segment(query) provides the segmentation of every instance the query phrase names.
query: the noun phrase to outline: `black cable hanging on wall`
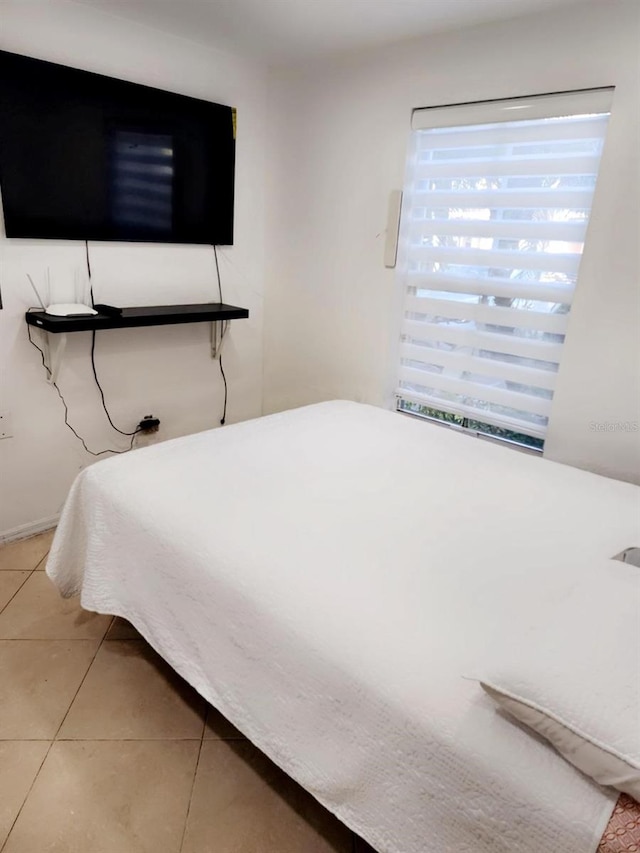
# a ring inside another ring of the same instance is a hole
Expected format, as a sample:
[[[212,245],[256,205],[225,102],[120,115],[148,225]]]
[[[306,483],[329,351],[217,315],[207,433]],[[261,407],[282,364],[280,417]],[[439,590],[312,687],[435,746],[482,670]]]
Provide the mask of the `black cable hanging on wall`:
[[[111,427],[117,432],[127,437],[134,436],[141,430],[138,428],[132,432],[124,431],[117,427],[114,423],[107,407],[104,392],[98,377],[97,372],[95,358],[96,336],[96,330],[92,329],[92,336],[91,349],[90,353],[92,370],[95,382],[100,394],[102,406]],[[85,247],[86,264],[90,290],[91,306],[94,307],[94,298],[91,267],[90,262],[88,240],[85,240]]]
[[[135,438],[135,433],[132,437],[129,447],[123,450],[107,449],[96,452],[91,450],[87,445],[85,440],[76,430],[69,421],[69,415],[68,406],[64,397],[58,385],[52,378],[51,370],[46,362],[44,352],[33,340],[31,334],[31,326],[27,325],[27,330],[29,342],[40,353],[42,364],[46,371],[51,384],[55,389],[64,407],[64,423],[83,446],[84,450],[91,455],[97,457],[107,453],[120,454],[128,452],[132,449]]]
[[[225,424],[228,398],[228,386],[226,376],[224,371],[221,351],[218,356],[218,359],[220,370],[224,385],[224,404],[222,417],[220,421],[221,426]],[[212,244],[214,252],[216,270],[218,285],[220,304],[224,303],[222,292],[221,278],[216,245]]]
[[[46,361],[44,352],[34,341],[31,334],[31,327],[27,325],[28,338],[31,345],[40,353],[41,359],[51,385],[55,388],[64,408],[64,423],[81,443],[85,451],[91,455],[97,457],[108,453],[119,454],[129,452],[133,447],[135,436],[141,431],[138,427],[134,432],[123,431],[116,427],[107,409],[103,390],[98,379],[95,362],[95,345],[96,341],[95,330],[92,331],[91,360],[93,375],[101,397],[102,405],[111,427],[120,434],[131,438],[129,447],[123,450],[107,449],[100,451],[92,451],[88,446],[85,439],[77,431],[69,421],[69,412],[68,405],[57,383],[53,378],[52,372]],[[94,298],[88,241],[85,241],[85,255],[90,291],[91,306],[94,307]]]

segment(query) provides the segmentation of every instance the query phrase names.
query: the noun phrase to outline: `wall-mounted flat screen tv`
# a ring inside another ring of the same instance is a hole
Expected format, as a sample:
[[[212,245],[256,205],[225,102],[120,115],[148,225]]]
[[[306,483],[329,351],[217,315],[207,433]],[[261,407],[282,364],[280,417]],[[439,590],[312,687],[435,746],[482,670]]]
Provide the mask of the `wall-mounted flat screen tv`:
[[[6,52],[0,50],[0,184],[7,237],[229,244],[233,243],[235,145],[235,114],[233,108]]]

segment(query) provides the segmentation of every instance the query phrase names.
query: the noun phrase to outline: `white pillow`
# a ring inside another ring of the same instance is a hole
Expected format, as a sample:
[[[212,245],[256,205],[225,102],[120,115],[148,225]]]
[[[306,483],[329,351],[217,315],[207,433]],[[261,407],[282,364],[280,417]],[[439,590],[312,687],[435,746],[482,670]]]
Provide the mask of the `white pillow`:
[[[548,709],[539,707],[529,700],[513,695],[494,685],[481,681],[481,686],[504,710],[549,741],[564,758],[601,785],[614,787],[640,802],[640,766],[633,756],[618,752],[605,743],[597,742],[587,731],[578,731]]]
[[[600,784],[614,787],[640,801],[640,571],[635,566],[611,560],[584,569],[584,581],[553,599],[534,625],[523,625],[520,637],[509,637],[508,649],[492,652],[490,664],[485,658],[484,671],[479,680],[486,692],[507,712],[546,739],[569,761]]]

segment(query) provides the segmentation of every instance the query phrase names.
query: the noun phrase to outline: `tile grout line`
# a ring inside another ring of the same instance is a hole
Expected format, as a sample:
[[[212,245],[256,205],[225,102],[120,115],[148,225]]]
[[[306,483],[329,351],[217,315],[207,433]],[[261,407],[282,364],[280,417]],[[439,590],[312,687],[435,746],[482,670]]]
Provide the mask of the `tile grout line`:
[[[31,793],[36,781],[50,751],[53,741],[50,741],[47,749],[38,767],[37,771],[17,813],[15,818],[10,827],[5,840],[0,848],[0,853],[4,850],[8,842],[20,815]]]
[[[23,580],[19,587],[15,591],[3,607],[0,608],[0,614],[5,610],[17,595],[36,570],[37,569],[27,570],[9,570],[12,571],[24,571],[28,574]]]
[[[52,742],[57,741],[60,732],[69,713],[71,708],[77,697],[99,652],[103,645],[111,623],[110,623],[101,639],[82,679],[77,689],[74,694],[72,699],[57,729]]]
[[[186,836],[188,821],[191,809],[192,800],[196,782],[200,759],[204,743],[204,737],[206,729],[206,725],[209,713],[209,707],[207,702],[205,710],[199,748],[190,791],[189,801],[185,817],[182,835],[181,838],[178,853],[182,853]]]
[[[50,550],[47,550],[45,554],[38,560],[34,568],[30,569],[10,569],[7,571],[25,571],[27,574],[23,581],[4,606],[0,608],[0,614],[6,609],[23,587],[24,585],[31,577],[41,564],[48,556]]]
[[[40,565],[45,561],[49,555],[50,551],[50,549],[49,549],[40,560],[36,565],[34,571],[38,570]]]
[[[35,571],[42,563],[48,556],[50,552],[50,546],[41,557],[37,561],[33,568],[11,568],[5,569],[8,571]],[[13,544],[17,544],[17,542],[25,542],[34,537],[29,537],[24,540],[17,540],[13,543],[12,542],[0,544],[0,551],[5,547],[9,545]]]
[[[5,839],[0,849],[0,853],[4,850],[7,843],[16,823],[33,788],[51,748],[53,741],[49,740],[49,745],[40,763],[27,792]],[[0,614],[5,609],[22,588],[27,581],[34,573],[43,560],[48,556],[49,549],[37,563],[35,567],[30,570],[25,570],[29,572],[18,589],[4,607],[0,609]],[[13,739],[3,739],[3,742],[15,742],[22,739],[15,738]],[[40,739],[34,742],[47,742],[46,739]]]
[[[98,645],[86,671],[79,685],[72,698],[61,722],[53,737],[49,742],[49,746],[40,764],[27,793],[12,823],[6,838],[0,849],[0,853],[2,853],[7,845],[18,820],[30,796],[42,769],[54,744],[67,716],[94,662],[97,655],[105,640],[108,629]]]

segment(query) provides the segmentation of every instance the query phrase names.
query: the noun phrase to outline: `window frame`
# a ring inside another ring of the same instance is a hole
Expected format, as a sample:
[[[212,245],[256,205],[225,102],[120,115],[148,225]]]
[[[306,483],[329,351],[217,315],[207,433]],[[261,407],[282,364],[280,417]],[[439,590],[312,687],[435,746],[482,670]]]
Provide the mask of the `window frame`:
[[[585,219],[585,233],[591,213],[602,153],[606,137],[606,124],[610,118],[613,87],[602,87],[596,89],[513,98],[415,109],[412,114],[410,148],[407,158],[400,226],[398,230],[398,242],[397,253],[399,257],[398,269],[401,277],[408,277],[407,264],[411,249],[407,235],[410,225],[407,221],[410,208],[407,199],[412,188],[410,181],[417,180],[416,174],[411,175],[413,146],[416,131],[438,128],[451,128],[453,132],[464,128],[477,129],[483,125],[501,122],[515,123],[521,127],[523,123],[554,118],[566,118],[577,122],[584,116],[601,115],[605,120],[605,127],[600,136],[600,148],[595,156],[596,166],[593,172],[593,182]],[[473,372],[467,368],[456,365],[448,372],[452,379],[459,377],[469,385],[475,385],[474,394],[462,390],[455,392],[447,392],[454,400],[457,393],[457,401],[461,404],[448,406],[446,399],[437,399],[438,394],[429,398],[428,371],[424,371],[424,391],[428,393],[418,399],[422,395],[408,391],[403,394],[399,379],[395,391],[396,411],[449,426],[464,432],[519,447],[535,453],[541,453],[544,448],[544,442],[551,416],[551,405],[556,382],[549,379],[551,390],[546,398],[549,402],[549,411],[542,426],[530,429],[535,434],[528,436],[526,428],[526,421],[522,417],[528,410],[523,408],[521,412],[514,408],[515,422],[512,430],[507,422],[509,420],[508,407],[500,413],[500,403],[488,404],[494,406],[493,410],[489,409],[490,417],[485,424],[481,408],[473,409],[473,403],[482,403],[483,396],[481,392],[483,387],[492,388],[491,383],[480,381],[483,377],[475,378]],[[535,369],[543,369],[544,355],[540,355],[543,361],[536,363],[536,358],[529,357],[520,362],[519,357],[507,355],[508,349],[490,354],[486,347],[470,344],[463,344],[462,349],[471,352],[473,356],[465,360],[484,361],[487,368],[495,358],[495,362],[507,373],[509,364],[514,366],[514,374],[518,373],[518,368],[533,360]],[[403,346],[406,342],[406,336],[403,330],[400,337],[401,341],[396,359],[397,370],[411,361],[402,355]],[[404,327],[409,311],[405,303],[406,295],[402,299],[401,319],[400,324]],[[587,236],[586,232],[582,239],[577,242],[582,246],[577,255],[577,265],[578,269]],[[488,288],[506,280],[501,278],[494,279],[480,278],[480,282],[487,282]],[[535,398],[538,393],[533,385],[530,390],[523,392],[523,402],[527,401],[529,396]],[[489,159],[482,174],[492,175],[491,168],[498,161]],[[578,283],[578,276],[576,271],[568,292],[571,297]],[[556,360],[557,368],[549,371],[550,376],[555,374],[559,369],[562,353],[560,349]],[[434,359],[434,365],[443,360],[442,350],[446,348],[440,346],[440,357]],[[426,291],[428,296],[439,291],[433,285]],[[515,324],[511,334],[516,336],[521,327]],[[542,291],[540,298],[544,301],[544,281],[539,284]],[[517,379],[508,380],[505,377],[504,382],[519,385]],[[508,268],[505,264],[505,271],[517,272],[519,267]],[[501,238],[488,234],[493,244]],[[452,222],[449,209],[447,218],[438,222]],[[562,340],[558,341],[559,347],[564,347],[564,331],[561,336]],[[456,252],[466,252],[465,246],[458,246]],[[566,207],[572,214],[581,208]],[[518,247],[514,250],[524,256],[527,253]],[[441,374],[450,369],[444,364],[441,368]],[[517,224],[519,220],[515,218],[504,221]],[[513,180],[513,175],[506,171],[507,180]],[[448,422],[443,416],[455,419],[455,423]],[[473,319],[474,329],[482,325]],[[503,423],[491,423],[500,419],[504,414]],[[425,365],[429,350],[425,346]],[[492,430],[503,431],[503,435],[495,434]],[[517,111],[518,117],[514,121],[513,110]],[[527,310],[518,306],[514,310],[521,311]],[[581,100],[580,107],[576,107],[577,99]],[[506,158],[507,167],[513,160]],[[430,209],[435,212],[435,200]],[[459,120],[461,116],[469,116],[463,121]],[[570,304],[563,313],[569,313]],[[475,221],[470,218],[464,224]],[[478,292],[472,289],[468,295]],[[492,300],[498,297],[500,293],[496,293]],[[459,347],[455,343],[453,352]],[[413,162],[414,172],[418,170]],[[537,283],[542,274],[538,273]],[[476,424],[480,425],[483,429],[476,428]],[[548,286],[547,293],[553,289]],[[486,202],[485,207],[492,209]],[[428,411],[421,413],[420,408]],[[527,440],[522,442],[521,436]],[[470,276],[470,282],[475,278]],[[438,352],[436,348],[431,352]],[[553,241],[553,237],[547,239]]]

